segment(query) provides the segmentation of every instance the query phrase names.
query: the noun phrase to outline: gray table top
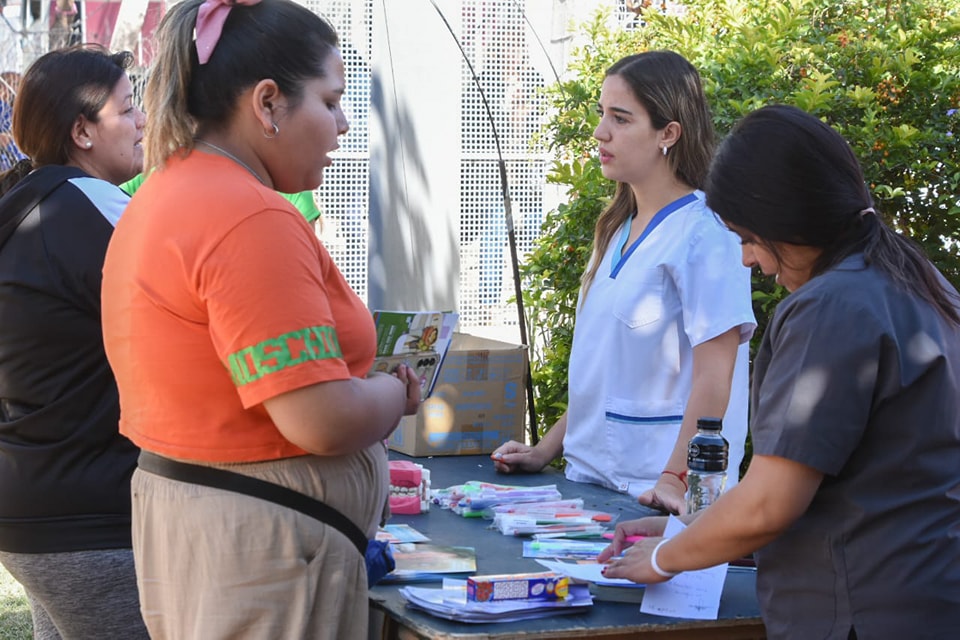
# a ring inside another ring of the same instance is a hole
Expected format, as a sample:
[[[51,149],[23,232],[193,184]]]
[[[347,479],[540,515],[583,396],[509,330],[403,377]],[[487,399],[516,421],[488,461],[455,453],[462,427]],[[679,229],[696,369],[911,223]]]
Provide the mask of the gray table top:
[[[541,638],[616,635],[684,629],[720,632],[723,627],[741,626],[747,622],[759,624],[759,611],[755,591],[755,576],[754,572],[733,569],[728,573],[720,605],[718,621],[704,621],[659,617],[640,613],[638,604],[597,600],[589,613],[557,616],[512,623],[490,624],[471,624],[448,621],[406,607],[404,598],[398,593],[401,584],[379,585],[370,590],[371,604],[382,609],[404,627],[424,637],[466,637],[477,638],[510,637]],[[564,498],[583,498],[586,508],[609,512],[624,520],[657,513],[638,504],[629,495],[617,493],[595,485],[570,482],[559,472],[550,468],[541,474],[505,476],[496,473],[488,456],[459,456],[414,458],[391,451],[390,459],[414,461],[431,470],[431,488],[444,488],[472,480],[523,486],[555,484]],[[494,574],[544,570],[532,559],[522,557],[522,538],[503,535],[489,527],[489,521],[462,517],[433,505],[429,513],[409,516],[394,515],[390,522],[409,524],[438,544],[475,547],[477,555],[477,574]],[[417,586],[440,586],[423,582]]]

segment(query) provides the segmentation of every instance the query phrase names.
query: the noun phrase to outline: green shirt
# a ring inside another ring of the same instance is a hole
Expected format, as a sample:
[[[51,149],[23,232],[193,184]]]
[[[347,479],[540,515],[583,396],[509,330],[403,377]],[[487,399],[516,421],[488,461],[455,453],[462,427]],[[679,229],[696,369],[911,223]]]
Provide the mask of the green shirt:
[[[296,207],[310,224],[320,217],[321,213],[316,204],[312,190],[293,194],[279,193]],[[145,179],[145,175],[141,173],[128,181],[120,185],[121,189],[131,196],[141,186]]]

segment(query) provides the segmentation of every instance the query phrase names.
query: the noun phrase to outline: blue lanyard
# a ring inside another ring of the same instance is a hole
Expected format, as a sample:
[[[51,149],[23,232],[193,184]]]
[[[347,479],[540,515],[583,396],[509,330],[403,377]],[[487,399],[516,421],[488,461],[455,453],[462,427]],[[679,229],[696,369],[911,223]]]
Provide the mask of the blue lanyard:
[[[685,206],[697,200],[695,193],[690,193],[670,203],[657,212],[634,243],[623,254],[623,248],[630,234],[631,223],[625,224],[616,248],[615,256],[621,256],[617,261],[611,261],[611,278],[616,278],[619,272],[632,254],[647,236],[672,213]]]

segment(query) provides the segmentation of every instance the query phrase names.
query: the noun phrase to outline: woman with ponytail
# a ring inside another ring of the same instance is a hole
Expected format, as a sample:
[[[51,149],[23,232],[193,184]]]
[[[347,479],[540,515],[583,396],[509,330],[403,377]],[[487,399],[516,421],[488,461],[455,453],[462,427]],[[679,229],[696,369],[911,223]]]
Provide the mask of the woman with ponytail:
[[[104,269],[104,336],[120,390],[121,430],[143,449],[133,480],[133,543],[144,618],[153,640],[198,638],[309,638],[313,640],[367,638],[368,580],[363,545],[375,535],[387,505],[389,476],[384,441],[403,415],[415,413],[420,399],[418,377],[403,366],[394,375],[370,373],[376,348],[375,327],[363,301],[352,291],[303,216],[276,191],[294,193],[316,189],[348,125],[341,108],[345,72],[336,34],[326,21],[290,0],[185,0],[172,6],[160,24],[155,62],[146,88],[148,180],[136,191],[110,245]],[[291,507],[291,503],[325,508],[323,517]]]
[[[671,51],[650,51],[622,58],[607,71],[599,98],[600,121],[595,131],[602,174],[617,183],[615,197],[596,222],[593,254],[583,279],[569,366],[569,402],[567,411],[534,448],[511,441],[494,452],[495,467],[501,472],[538,471],[562,453],[566,461],[566,475],[571,480],[598,484],[638,497],[639,503],[672,513],[685,512],[687,446],[701,416],[723,417],[723,432],[730,444],[728,486],[736,485],[746,437],[748,389],[748,343],[755,326],[750,297],[749,271],[741,265],[736,238],[707,207],[701,190],[713,151],[714,130],[698,72],[685,58]]]
[[[875,209],[858,162],[846,141],[823,121],[791,106],[768,106],[751,113],[738,124],[717,153],[707,181],[707,202],[742,240],[744,263],[774,277],[792,293],[778,305],[754,362],[751,426],[754,456],[744,479],[674,538],[662,540],[663,519],[649,518],[619,524],[614,543],[600,557],[606,561],[623,550],[624,535],[652,535],[609,564],[605,575],[647,583],[664,581],[678,572],[712,566],[756,552],[758,598],[769,638],[945,638],[955,636],[960,616],[960,297],[914,243],[887,227]]]

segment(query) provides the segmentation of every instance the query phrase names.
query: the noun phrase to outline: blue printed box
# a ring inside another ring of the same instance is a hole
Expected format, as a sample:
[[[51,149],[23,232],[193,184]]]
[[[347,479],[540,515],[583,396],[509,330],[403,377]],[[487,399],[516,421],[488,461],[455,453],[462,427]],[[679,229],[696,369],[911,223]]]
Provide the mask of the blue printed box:
[[[387,442],[391,449],[413,456],[448,455],[468,455],[490,453],[508,439],[523,441],[526,422],[525,380],[527,369],[527,347],[464,334],[456,333],[441,366],[432,396],[422,403],[416,416],[405,416]]]
[[[543,600],[548,599],[563,599],[567,596],[569,588],[569,577],[552,572],[542,572],[538,573],[528,573],[467,577],[467,600],[478,602],[525,599]]]

